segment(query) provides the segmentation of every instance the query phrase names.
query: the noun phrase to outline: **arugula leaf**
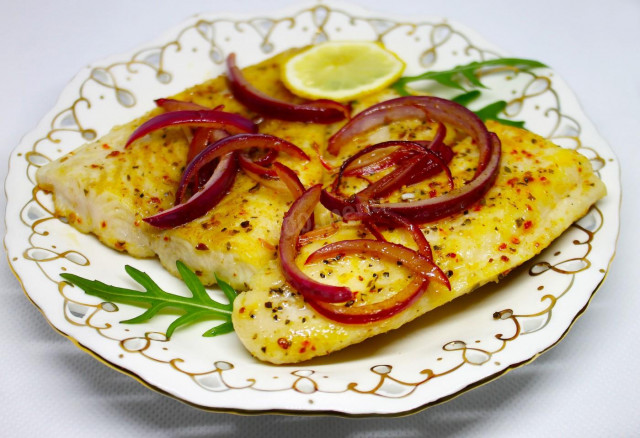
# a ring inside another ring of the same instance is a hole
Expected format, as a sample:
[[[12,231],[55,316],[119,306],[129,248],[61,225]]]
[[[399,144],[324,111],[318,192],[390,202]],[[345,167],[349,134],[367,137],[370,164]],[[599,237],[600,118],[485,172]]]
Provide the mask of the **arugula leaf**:
[[[457,66],[452,69],[443,71],[428,71],[419,75],[402,77],[391,86],[401,95],[405,96],[412,95],[407,89],[407,84],[415,81],[432,80],[446,87],[457,89],[466,92],[452,99],[452,100],[466,107],[472,102],[481,96],[481,91],[474,89],[467,91],[466,87],[487,88],[478,78],[476,74],[480,69],[495,66],[507,66],[514,67],[524,71],[534,68],[547,67],[545,64],[532,60],[517,58],[500,58],[479,62],[475,61],[465,65]],[[499,114],[508,106],[505,101],[501,100],[492,103],[474,112],[484,121],[491,119],[507,125],[524,127],[524,121],[516,121],[500,118]]]
[[[478,110],[474,111],[479,118],[485,122],[490,119],[495,120],[503,124],[517,127],[524,128],[524,121],[518,121],[501,118],[498,116],[507,107],[507,102],[502,100],[489,104]],[[474,90],[464,93],[453,98],[451,100],[466,107],[480,96],[481,92],[477,90]]]
[[[496,66],[506,66],[515,67],[521,70],[527,70],[533,68],[547,67],[545,64],[532,60],[517,58],[499,58],[497,59],[482,61],[476,61],[463,65],[457,66],[452,69],[443,71],[428,71],[422,74],[414,76],[406,76],[399,79],[393,86],[398,91],[402,90],[406,96],[410,93],[406,89],[406,85],[411,82],[426,80],[433,80],[445,86],[465,91],[467,90],[463,85],[463,78],[467,80],[471,85],[481,88],[486,88],[480,81],[475,73],[482,68]]]
[[[202,336],[216,336],[233,331],[231,316],[233,309],[233,302],[237,294],[230,285],[216,276],[218,284],[229,301],[229,304],[222,304],[210,298],[200,280],[195,273],[188,268],[181,261],[177,261],[176,266],[185,284],[192,293],[192,297],[184,297],[164,292],[149,275],[129,265],[125,266],[125,270],[129,276],[143,287],[145,292],[108,285],[96,280],[89,280],[73,274],[65,273],[60,274],[66,281],[79,287],[88,294],[105,300],[140,306],[148,306],[147,310],[138,316],[121,322],[127,324],[135,324],[147,321],[164,309],[171,308],[185,312],[170,324],[166,331],[166,335],[169,339],[175,330],[180,327],[200,320],[217,319],[223,319],[223,323],[205,332]]]

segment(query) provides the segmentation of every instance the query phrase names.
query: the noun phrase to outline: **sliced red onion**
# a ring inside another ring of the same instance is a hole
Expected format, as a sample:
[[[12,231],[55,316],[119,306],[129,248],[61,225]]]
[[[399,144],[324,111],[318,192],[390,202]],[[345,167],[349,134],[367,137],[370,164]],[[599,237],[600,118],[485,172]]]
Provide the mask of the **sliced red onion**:
[[[501,157],[501,146],[500,141],[496,135],[491,132],[490,143],[489,160],[481,173],[476,175],[472,181],[441,196],[405,203],[384,203],[370,205],[373,214],[381,210],[387,210],[401,215],[416,223],[424,223],[440,219],[462,211],[481,198],[492,186],[497,176]]]
[[[184,126],[220,129],[226,131],[230,134],[251,133],[257,131],[257,126],[250,120],[236,114],[213,110],[203,110],[195,111],[188,110],[184,111],[177,111],[167,112],[154,117],[144,123],[136,129],[130,137],[125,146],[127,147],[136,140],[156,130],[171,126]]]
[[[237,135],[226,137],[208,146],[190,162],[183,173],[179,188],[176,194],[176,199],[183,199],[185,193],[188,185],[203,167],[217,158],[230,152],[255,148],[274,149],[305,160],[309,160],[309,157],[299,148],[293,144],[287,141],[274,136],[263,134],[237,134]]]
[[[418,252],[429,260],[433,262],[433,257],[430,245],[423,233],[417,224],[415,224],[402,216],[391,212],[383,210],[379,212],[375,219],[378,223],[387,225],[393,227],[399,227],[405,229],[412,237],[418,248]],[[366,219],[362,219],[364,225],[374,236],[377,240],[386,241],[386,239],[381,233],[373,221],[373,216]],[[355,214],[349,214],[343,218],[345,221],[360,220],[362,216]]]
[[[273,167],[279,179],[284,183],[291,193],[294,199],[298,199],[303,194],[305,190],[304,186],[294,171],[290,168],[278,162],[273,163]],[[315,228],[315,219],[313,214],[311,214],[302,232],[306,232]]]
[[[343,324],[364,324],[381,320],[386,319],[406,309],[418,299],[427,289],[429,281],[421,277],[416,277],[413,281],[400,291],[387,299],[379,302],[363,305],[351,305],[326,303],[318,301],[309,300],[309,304],[319,313],[327,318]]]
[[[369,186],[355,195],[355,202],[358,204],[367,203],[372,199],[383,197],[398,189],[418,182],[414,175],[419,174],[426,178],[439,169],[445,172],[448,178],[450,187],[453,191],[453,179],[450,171],[446,164],[434,153],[427,149],[423,153],[405,161],[402,166]]]
[[[165,98],[161,98],[155,100],[156,105],[168,111],[177,111],[190,110],[194,111],[205,110],[210,110],[211,108],[198,104],[191,102],[178,100],[174,99]],[[216,107],[215,106],[214,110],[222,110],[225,105],[220,105]]]
[[[287,282],[307,299],[325,302],[345,302],[352,299],[353,294],[349,288],[345,287],[327,285],[318,282],[309,277],[300,270],[295,262],[298,240],[302,230],[314,211],[319,199],[321,191],[321,185],[314,185],[295,201],[285,216],[282,224],[278,250],[283,274]]]
[[[262,166],[270,164],[276,159],[278,155],[278,151],[276,150],[270,149],[265,152],[267,153],[261,157],[259,157],[251,160],[255,163]]]
[[[142,219],[146,222],[153,226],[160,228],[171,228],[179,226],[189,222],[202,216],[219,203],[231,187],[235,178],[237,171],[237,167],[236,152],[230,152],[223,156],[215,170],[203,188],[184,203],[176,205],[169,209],[152,216]]]
[[[336,233],[340,228],[337,223],[333,223],[329,225],[322,228],[312,230],[301,235],[298,240],[298,246],[302,247],[313,242],[318,240],[327,238]]]
[[[261,165],[252,160],[245,154],[241,153],[239,156],[239,163],[241,168],[246,171],[254,174],[258,176],[262,179],[269,179],[274,180],[278,178],[277,174],[273,168],[268,168]]]
[[[353,240],[345,240],[331,243],[321,248],[310,254],[304,264],[308,264],[343,256],[355,254],[358,255],[365,255],[390,260],[397,263],[398,265],[403,266],[425,279],[438,281],[450,289],[450,284],[447,276],[431,261],[422,255],[415,251],[398,244],[388,242],[364,239],[357,239]]]
[[[459,104],[448,100],[430,96],[406,96],[382,102],[366,109],[357,115],[330,138],[327,150],[335,156],[342,146],[349,142],[353,137],[388,123],[396,121],[416,118],[421,119],[427,119],[451,125],[455,128],[468,134],[477,144],[481,151],[489,146],[489,137],[485,125],[475,114]],[[480,163],[481,167],[485,165],[488,157],[481,154]]]
[[[230,88],[235,98],[250,109],[264,116],[283,120],[320,123],[334,123],[349,117],[349,108],[337,102],[323,99],[297,105],[288,103],[271,97],[258,90],[249,83],[236,65],[234,53],[228,55],[227,62],[228,76]]]

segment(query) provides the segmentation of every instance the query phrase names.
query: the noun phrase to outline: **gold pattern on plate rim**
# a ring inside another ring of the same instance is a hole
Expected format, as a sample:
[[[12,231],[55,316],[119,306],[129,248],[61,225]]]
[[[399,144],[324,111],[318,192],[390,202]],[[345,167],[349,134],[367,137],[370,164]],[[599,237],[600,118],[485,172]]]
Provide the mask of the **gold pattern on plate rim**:
[[[85,326],[94,330],[106,339],[117,341],[124,352],[141,355],[150,360],[166,364],[176,371],[187,375],[202,388],[210,390],[213,384],[217,390],[295,391],[306,394],[321,392],[354,393],[388,398],[407,397],[422,385],[434,379],[454,372],[465,366],[482,366],[523,335],[543,330],[552,318],[552,312],[557,302],[570,291],[577,274],[591,268],[588,257],[592,248],[591,243],[604,222],[603,213],[595,206],[586,217],[592,229],[577,222],[571,227],[587,236],[572,242],[574,246],[584,247],[583,255],[556,262],[538,261],[529,268],[528,276],[537,276],[549,271],[569,275],[569,285],[556,295],[547,293],[539,299],[544,308],[528,313],[517,313],[509,308],[493,313],[494,321],[512,321],[514,331],[509,335],[501,333],[493,335],[501,342],[498,347],[490,350],[472,346],[461,340],[449,341],[441,347],[444,353],[460,354],[460,361],[446,369],[435,371],[426,367],[420,372],[424,376],[421,380],[407,381],[394,376],[392,365],[379,364],[369,368],[369,372],[377,377],[377,382],[368,388],[361,388],[357,382],[348,383],[341,391],[325,391],[321,389],[313,369],[305,367],[290,372],[296,378],[291,386],[274,389],[259,388],[255,378],[247,379],[247,384],[242,386],[229,385],[224,374],[235,367],[231,362],[217,361],[210,371],[194,373],[181,368],[184,359],[161,360],[146,353],[153,342],[167,342],[164,333],[153,332],[122,339],[104,333],[113,326],[109,323],[93,323],[94,318],[101,312],[117,312],[119,307],[111,303],[87,304],[65,294],[66,283],[54,280],[43,267],[43,263],[63,259],[77,265],[89,265],[89,258],[77,251],[57,251],[39,246],[32,240],[37,236],[47,236],[48,231],[39,231],[42,224],[54,219],[59,220],[42,199],[43,193],[35,185],[32,175],[34,169],[50,161],[51,147],[43,145],[47,141],[54,146],[62,141],[56,136],[62,133],[78,134],[84,142],[98,137],[96,130],[84,125],[78,109],[82,106],[91,107],[91,102],[84,94],[85,87],[92,82],[112,91],[118,103],[125,107],[135,106],[137,102],[134,92],[123,87],[114,71],[116,67],[125,67],[129,73],[136,74],[139,68],[151,68],[159,83],[168,83],[174,77],[165,65],[165,55],[170,48],[179,51],[185,48],[181,40],[188,33],[195,32],[209,43],[209,60],[218,64],[224,61],[224,50],[219,43],[218,24],[230,24],[240,33],[253,29],[261,38],[260,48],[266,55],[274,49],[271,39],[280,26],[293,27],[301,16],[309,13],[315,29],[312,42],[320,42],[330,38],[327,28],[333,16],[347,17],[350,25],[367,24],[374,33],[376,40],[383,41],[395,32],[406,32],[406,36],[416,36],[420,29],[430,27],[428,47],[419,55],[420,65],[428,67],[436,62],[439,52],[454,36],[466,41],[465,55],[475,54],[479,60],[495,57],[496,53],[476,47],[468,37],[446,22],[436,23],[397,22],[389,19],[361,17],[323,4],[301,10],[293,16],[280,18],[222,19],[200,19],[179,31],[175,39],[163,45],[139,50],[128,60],[93,69],[79,87],[77,100],[53,117],[47,134],[34,142],[31,150],[21,157],[27,162],[26,178],[34,187],[31,198],[22,208],[20,218],[23,224],[31,229],[28,248],[23,253],[24,259],[33,262],[48,280],[54,283],[63,300],[65,321],[75,326]],[[509,71],[515,75],[523,74],[529,77],[524,87],[509,100],[505,112],[508,117],[518,117],[526,101],[546,93],[552,96],[553,105],[544,111],[545,116],[556,118],[545,137],[587,154],[598,172],[607,162],[592,148],[584,146],[581,141],[581,128],[578,122],[560,110],[560,97],[553,88],[551,77],[540,76],[532,72]],[[513,364],[457,392],[408,411],[392,415],[406,415],[452,398],[496,378],[510,370],[533,360],[559,342],[587,307],[588,302],[575,316],[565,331],[555,343],[524,362]],[[112,363],[50,323],[52,327],[79,347],[109,366],[131,376],[148,387],[164,394],[181,399],[151,384],[130,370]],[[314,412],[288,410],[250,411],[206,407],[182,400],[186,403],[207,410],[242,413],[291,412],[310,414]],[[532,329],[523,329],[523,321],[535,319],[542,321]],[[394,394],[399,387],[404,389],[400,395],[391,395],[385,391],[392,384]],[[330,411],[316,413],[355,416],[361,415]],[[44,312],[32,299],[23,286],[24,293],[45,316]],[[9,261],[10,267],[22,285],[22,280]]]

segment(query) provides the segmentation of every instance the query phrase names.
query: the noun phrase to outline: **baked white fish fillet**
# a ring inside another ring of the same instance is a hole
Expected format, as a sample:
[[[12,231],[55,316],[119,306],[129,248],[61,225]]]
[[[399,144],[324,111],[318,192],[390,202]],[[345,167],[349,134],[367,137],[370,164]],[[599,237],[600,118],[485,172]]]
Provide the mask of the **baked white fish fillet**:
[[[278,269],[260,276],[264,283],[237,297],[234,307],[233,322],[237,334],[247,349],[258,359],[278,364],[297,362],[324,355],[396,328],[431,310],[488,282],[497,281],[504,274],[536,255],[546,247],[606,193],[604,185],[593,172],[589,160],[574,151],[563,149],[527,131],[490,122],[487,128],[499,136],[502,143],[501,169],[496,182],[481,201],[466,211],[436,222],[425,224],[422,228],[433,249],[435,263],[450,276],[451,290],[435,282],[431,282],[427,291],[407,309],[385,320],[364,324],[341,324],[319,315],[308,305],[300,294],[286,286]],[[356,225],[342,226],[337,234],[302,249],[297,261],[299,266],[315,279],[329,283],[347,285],[353,290],[366,292],[355,305],[378,301],[399,290],[407,281],[408,272],[370,258],[349,256],[336,263],[302,266],[312,250],[332,241],[362,238],[363,229]],[[452,148],[457,153],[450,165],[464,174],[467,166],[472,171],[476,159],[471,146],[466,139]],[[384,234],[391,240],[412,247],[412,243],[402,231],[392,231]],[[426,188],[418,186],[402,189],[406,193],[416,193]]]
[[[192,222],[170,230],[160,230],[146,224],[142,219],[172,206],[179,180],[186,163],[188,144],[183,131],[180,127],[157,131],[136,141],[129,148],[123,149],[128,137],[142,122],[163,111],[157,109],[135,121],[115,128],[102,138],[48,164],[38,170],[36,177],[40,187],[53,193],[56,214],[67,218],[69,223],[82,232],[95,234],[105,245],[138,257],[150,257],[157,255],[165,268],[177,275],[175,261],[179,259],[196,272],[205,285],[215,283],[214,272],[238,289],[248,289],[256,273],[275,261],[280,224],[293,199],[288,190],[278,191],[261,185],[240,171],[231,190],[213,211]],[[280,153],[278,160],[297,171],[304,186],[321,182],[323,169],[315,152],[325,141],[329,127],[322,125],[280,121],[265,119],[259,123],[259,131],[289,140],[305,151],[312,159],[307,162]],[[233,98],[223,76],[178,94],[175,99],[191,101],[211,108],[224,104],[224,110],[250,117],[256,117]],[[298,99],[286,90],[279,80],[280,62],[290,54],[285,53],[244,70],[246,77],[260,89],[274,96],[291,101]]]
[[[128,150],[122,147],[135,128],[161,110],[156,110],[129,124],[117,127],[104,137],[40,168],[36,177],[41,188],[53,192],[56,214],[67,217],[69,223],[81,231],[95,234],[106,245],[138,257],[158,256],[162,264],[175,275],[175,260],[182,260],[207,284],[215,283],[214,272],[239,289],[250,289],[237,298],[232,319],[239,338],[254,357],[274,363],[293,363],[324,355],[398,327],[432,309],[497,278],[539,253],[605,194],[605,187],[593,172],[588,160],[575,152],[558,147],[526,131],[489,122],[488,127],[501,138],[503,149],[501,168],[496,184],[481,201],[467,212],[421,227],[434,250],[435,261],[450,277],[451,291],[433,282],[426,293],[408,309],[388,319],[363,325],[338,324],[315,313],[298,294],[286,285],[279,269],[276,250],[283,216],[293,202],[289,192],[269,189],[240,172],[230,193],[208,215],[172,230],[157,230],[141,220],[172,205],[177,185],[185,165],[188,146],[181,129],[165,129],[136,141]],[[304,270],[318,280],[348,286],[360,292],[358,305],[378,301],[398,291],[407,283],[408,271],[372,259],[347,257],[339,263],[304,266]],[[267,120],[260,122],[260,131],[282,137],[300,146],[312,159],[304,163],[281,154],[279,160],[296,170],[305,186],[329,180],[315,151],[324,149],[327,138],[338,127]],[[232,98],[224,78],[218,78],[188,90],[174,97],[212,107],[223,104],[226,110],[251,117],[255,116]],[[431,139],[435,130],[432,124],[404,122],[376,130],[343,150],[334,165],[364,145],[388,139]],[[289,54],[285,53],[245,70],[248,79],[267,94],[296,101],[279,82],[279,66]],[[450,166],[457,185],[472,177],[478,153],[467,139],[459,139],[451,130],[445,140],[457,152]],[[441,176],[395,193],[388,200],[417,199],[442,191],[447,183]],[[330,241],[367,237],[360,226],[340,224],[337,234],[302,248],[298,261],[301,266],[311,251]],[[387,92],[368,97],[355,106],[357,110],[393,96]],[[412,247],[413,243],[400,231],[385,231],[388,239]],[[318,209],[315,216],[319,225],[326,224],[329,218]]]

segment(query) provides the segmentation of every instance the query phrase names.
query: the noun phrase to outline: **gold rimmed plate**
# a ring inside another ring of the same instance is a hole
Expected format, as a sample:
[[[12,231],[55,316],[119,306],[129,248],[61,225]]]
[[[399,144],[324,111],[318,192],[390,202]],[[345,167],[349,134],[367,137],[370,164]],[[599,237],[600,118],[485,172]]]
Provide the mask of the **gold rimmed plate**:
[[[53,214],[51,195],[36,189],[34,174],[39,167],[153,108],[153,99],[166,96],[222,73],[226,54],[237,52],[239,65],[253,64],[285,49],[328,40],[379,40],[405,60],[407,75],[505,55],[466,26],[440,18],[389,18],[338,2],[306,5],[262,16],[226,16],[216,13],[195,16],[135,51],[97,62],[80,72],[64,90],[57,104],[13,152],[7,179],[6,247],[9,260],[27,295],[57,330],[98,358],[159,391],[199,407],[221,411],[327,413],[348,415],[403,414],[449,399],[533,359],[559,341],[582,312],[607,273],[618,233],[620,192],[619,167],[614,155],[583,113],[570,89],[550,68],[526,72],[507,70],[482,78],[489,87],[488,99],[508,101],[504,117],[525,121],[528,129],[587,156],[608,188],[608,195],[546,250],[496,285],[488,286],[455,301],[402,328],[327,357],[292,366],[273,366],[253,360],[233,334],[208,339],[200,335],[208,327],[194,326],[179,330],[168,340],[164,334],[168,322],[162,316],[142,325],[119,324],[140,311],[125,305],[105,303],[63,283],[59,273],[68,272],[130,286],[123,268],[127,263],[147,272],[167,290],[187,294],[182,284],[163,270],[156,259],[139,260],[104,247],[93,236],[81,234]]]

